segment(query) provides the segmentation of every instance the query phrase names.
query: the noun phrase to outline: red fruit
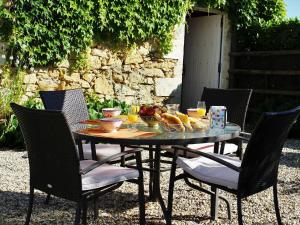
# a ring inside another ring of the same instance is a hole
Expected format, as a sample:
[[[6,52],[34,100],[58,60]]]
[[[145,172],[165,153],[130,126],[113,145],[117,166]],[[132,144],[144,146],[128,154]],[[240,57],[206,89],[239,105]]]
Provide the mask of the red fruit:
[[[147,110],[147,107],[144,105],[143,104],[140,108],[139,115],[145,115]]]
[[[155,113],[155,109],[153,107],[149,107],[148,109],[147,107],[146,115],[149,116],[153,116]]]

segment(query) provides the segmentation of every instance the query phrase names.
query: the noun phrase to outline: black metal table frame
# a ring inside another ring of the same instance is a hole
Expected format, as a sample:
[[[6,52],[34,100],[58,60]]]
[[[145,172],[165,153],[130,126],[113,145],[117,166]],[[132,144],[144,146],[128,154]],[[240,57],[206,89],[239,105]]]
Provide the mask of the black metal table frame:
[[[161,162],[161,145],[179,145],[186,146],[190,144],[204,143],[211,142],[215,143],[214,150],[215,153],[218,153],[219,149],[219,143],[228,140],[238,137],[240,133],[240,130],[237,130],[229,134],[226,134],[218,136],[210,137],[202,137],[191,139],[182,139],[178,140],[170,139],[142,139],[112,138],[101,137],[88,135],[74,132],[74,136],[76,141],[78,145],[79,150],[80,158],[83,158],[82,140],[87,141],[91,143],[92,151],[92,158],[96,159],[96,151],[95,144],[102,143],[117,144],[121,146],[121,151],[124,151],[125,146],[143,146],[148,145],[149,155],[149,161],[150,168],[148,169],[142,168],[150,172],[149,187],[149,199],[152,201],[158,201],[162,209],[165,219],[168,210],[162,197],[160,186]],[[218,191],[215,187],[211,190],[217,194],[211,197],[211,217],[214,221],[217,217],[218,197]],[[125,160],[123,158],[120,165],[125,166]],[[154,151],[154,160],[152,157]]]

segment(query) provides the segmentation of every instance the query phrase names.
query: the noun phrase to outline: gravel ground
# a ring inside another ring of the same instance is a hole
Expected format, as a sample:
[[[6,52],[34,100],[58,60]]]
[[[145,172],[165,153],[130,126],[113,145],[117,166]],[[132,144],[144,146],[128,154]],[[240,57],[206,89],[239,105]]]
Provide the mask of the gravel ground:
[[[22,159],[23,152],[2,149],[0,152],[0,225],[13,225],[24,224],[28,201],[29,186],[28,179],[29,181],[28,164],[27,159]],[[279,199],[282,218],[284,224],[300,224],[300,140],[289,140],[286,144],[282,155],[279,173]],[[226,216],[226,206],[221,202],[219,209],[219,220],[212,222],[209,218],[209,196],[191,189],[187,187],[182,181],[176,183],[174,198],[174,205],[173,224],[183,225],[208,224],[237,224],[235,197],[229,194],[225,194],[231,202],[233,218],[230,222]],[[137,190],[136,185],[126,183],[116,190],[99,199],[99,217],[97,221],[93,221],[92,211],[88,211],[88,224],[138,224],[138,215]],[[64,225],[73,223],[75,211],[75,204],[71,202],[57,198],[52,198],[49,205],[44,205],[46,194],[37,191],[35,201],[33,212],[31,219],[31,224],[56,225]],[[243,200],[243,212],[245,224],[276,224],[276,219],[273,204],[272,189],[267,190]],[[146,202],[146,216],[147,224],[157,225],[165,223],[158,203]],[[169,176],[167,172],[162,174],[162,192],[166,200]],[[148,177],[145,173],[145,187],[147,187],[148,181]],[[147,188],[144,194],[148,195]]]

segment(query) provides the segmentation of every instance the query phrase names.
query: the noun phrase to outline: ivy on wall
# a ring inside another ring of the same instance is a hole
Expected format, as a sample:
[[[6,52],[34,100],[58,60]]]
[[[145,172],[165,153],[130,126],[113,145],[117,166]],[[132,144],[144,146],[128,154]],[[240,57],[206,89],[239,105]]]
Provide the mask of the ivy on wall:
[[[14,1],[10,0],[0,0],[0,37],[8,42],[9,48],[7,56],[15,66],[43,66],[54,65],[67,58],[76,58],[82,63],[85,50],[90,45],[92,41],[111,44],[118,47],[125,48],[140,44],[146,41],[153,43],[157,46],[157,50],[163,53],[171,51],[174,27],[183,21],[186,14],[193,4],[210,8],[216,8],[228,12],[233,28],[237,33],[239,44],[243,49],[247,44],[249,49],[257,43],[256,38],[259,34],[251,31],[258,28],[271,27],[271,23],[276,24],[285,17],[285,9],[284,0],[149,0],[145,1],[135,0],[116,0],[112,1],[102,0],[25,0]]]
[[[109,1],[105,0],[98,0],[96,3],[95,29],[96,39],[107,42],[113,42],[119,44],[124,44],[128,46],[151,40],[155,42],[163,53],[166,53],[170,51],[172,46],[173,32],[175,26],[183,21],[187,12],[190,7],[190,1],[174,0],[146,0],[148,1],[132,0],[128,1],[120,0]]]
[[[168,53],[171,49],[174,27],[183,21],[186,14],[191,5],[189,0],[149,0],[145,1],[135,0],[116,0],[112,1],[102,0],[37,0],[33,1],[29,0],[20,0],[16,1],[6,0],[0,0],[0,37],[8,42],[8,49],[7,58],[13,56],[12,64],[19,66],[19,64],[34,66],[43,66],[54,65],[71,56],[73,58],[80,58],[80,54],[91,44],[92,40],[104,41],[124,47],[129,47],[150,40],[157,44],[159,52]]]
[[[1,35],[8,43],[8,56],[13,56],[13,64],[20,64],[34,66],[36,65],[41,66],[52,65],[63,60],[68,56],[73,54],[78,55],[90,45],[93,37],[93,26],[92,28],[93,19],[92,15],[93,3],[91,0],[50,0],[46,1],[42,0],[25,0],[11,1],[3,0],[0,9],[0,25]]]

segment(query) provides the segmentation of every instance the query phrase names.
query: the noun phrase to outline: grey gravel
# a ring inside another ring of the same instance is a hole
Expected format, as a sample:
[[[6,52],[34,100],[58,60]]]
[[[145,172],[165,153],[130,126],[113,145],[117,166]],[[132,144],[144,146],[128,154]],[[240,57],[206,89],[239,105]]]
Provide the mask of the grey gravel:
[[[25,151],[18,151],[6,149],[0,149],[0,225],[13,225],[24,224],[28,202],[29,184],[28,159],[22,157]],[[288,140],[285,145],[282,156],[279,171],[279,199],[282,218],[284,224],[300,224],[300,140]],[[231,194],[223,193],[231,202],[233,218],[230,222],[227,218],[225,205],[221,202],[219,209],[219,220],[211,222],[209,218],[209,196],[189,188],[181,181],[176,183],[174,198],[174,217],[173,224],[184,225],[209,224],[237,224],[235,197]],[[94,222],[92,210],[88,212],[88,224],[103,224],[107,225],[112,224],[138,224],[138,215],[137,190],[136,185],[126,183],[116,190],[104,196],[99,199],[99,218]],[[36,191],[36,195],[31,224],[52,225],[61,225],[72,224],[74,220],[75,208],[75,203],[70,202],[59,198],[52,198],[49,205],[44,205],[46,194]],[[276,224],[276,219],[273,204],[272,190],[270,189],[243,200],[243,211],[245,224]],[[161,224],[165,224],[160,207],[157,202],[146,202],[146,216],[147,224],[157,225]],[[162,190],[165,200],[167,196],[169,172],[162,173]],[[148,195],[148,174],[145,173],[145,194]]]

